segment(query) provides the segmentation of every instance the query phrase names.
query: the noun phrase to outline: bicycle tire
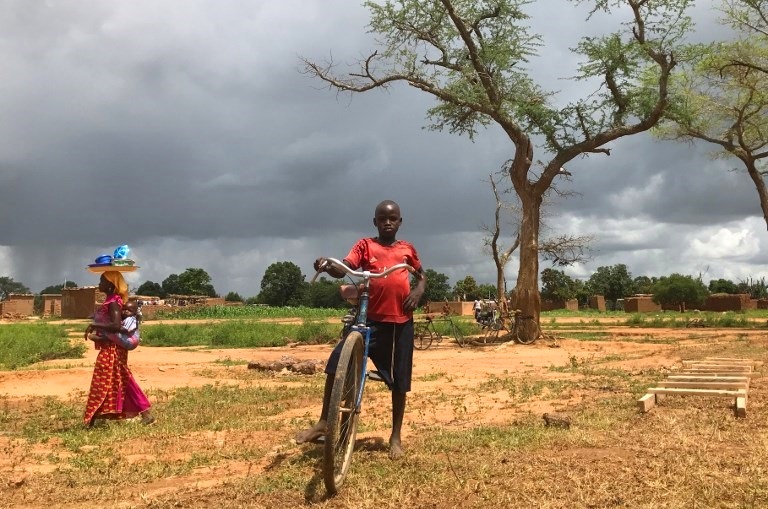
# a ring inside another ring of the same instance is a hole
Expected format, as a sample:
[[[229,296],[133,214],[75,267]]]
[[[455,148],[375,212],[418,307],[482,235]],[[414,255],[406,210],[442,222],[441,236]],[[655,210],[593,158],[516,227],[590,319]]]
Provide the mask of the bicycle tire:
[[[433,339],[433,335],[431,331],[428,326],[424,326],[419,328],[415,331],[414,338],[414,348],[418,350],[425,350],[431,346]]]
[[[340,356],[328,405],[327,428],[325,438],[323,464],[324,483],[329,494],[335,494],[343,483],[352,460],[359,414],[359,410],[356,406],[357,396],[361,388],[362,374],[363,337],[359,332],[353,331],[346,337]]]
[[[452,320],[449,320],[451,329],[451,332],[459,346],[462,347],[464,346],[466,342],[464,337],[459,328]]]
[[[514,326],[514,337],[516,341],[520,344],[527,345],[533,344],[538,338],[539,334],[538,326],[534,321],[532,325],[537,329],[530,334],[521,334],[520,332],[521,324],[527,319],[521,318],[519,322]],[[532,321],[531,318],[527,320]]]

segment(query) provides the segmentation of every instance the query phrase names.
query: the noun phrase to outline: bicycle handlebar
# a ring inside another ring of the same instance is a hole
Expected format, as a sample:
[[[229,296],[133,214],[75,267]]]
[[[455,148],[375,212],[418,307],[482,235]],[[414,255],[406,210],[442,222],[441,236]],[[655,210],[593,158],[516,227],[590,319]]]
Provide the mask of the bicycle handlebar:
[[[326,262],[315,274],[310,283],[314,283],[317,277],[330,265],[334,266],[340,269],[350,276],[366,279],[374,278],[382,278],[397,270],[405,269],[414,274],[417,272],[413,267],[406,263],[400,263],[386,269],[380,273],[373,273],[369,271],[361,271],[353,270],[341,261],[334,258],[325,258]]]

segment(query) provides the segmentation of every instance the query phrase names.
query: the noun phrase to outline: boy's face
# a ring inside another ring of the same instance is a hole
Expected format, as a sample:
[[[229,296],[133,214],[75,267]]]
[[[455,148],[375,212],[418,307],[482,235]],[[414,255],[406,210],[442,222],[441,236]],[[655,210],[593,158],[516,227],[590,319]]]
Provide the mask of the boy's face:
[[[402,222],[399,206],[391,204],[385,204],[378,207],[375,212],[375,216],[373,220],[374,225],[377,226],[379,238],[386,239],[394,239]]]
[[[137,311],[137,306],[135,302],[130,302],[125,304],[122,310],[122,316],[125,317],[132,316],[136,315]]]

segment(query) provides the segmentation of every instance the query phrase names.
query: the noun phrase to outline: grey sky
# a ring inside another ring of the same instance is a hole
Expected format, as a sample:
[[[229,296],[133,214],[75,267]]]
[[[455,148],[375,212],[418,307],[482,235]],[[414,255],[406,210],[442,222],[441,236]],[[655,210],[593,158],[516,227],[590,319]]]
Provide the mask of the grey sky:
[[[267,265],[290,259],[310,275],[312,259],[320,255],[343,256],[357,237],[373,233],[371,219],[376,202],[388,198],[400,202],[405,220],[400,236],[415,243],[427,267],[449,275],[451,283],[469,274],[481,282],[493,281],[494,264],[482,251],[482,225],[492,221],[494,205],[486,179],[512,154],[509,142],[494,128],[481,133],[475,141],[422,129],[431,98],[404,86],[357,96],[338,95],[300,73],[299,56],[349,62],[374,46],[366,31],[367,11],[348,0],[181,1],[5,1],[0,2],[0,55],[5,69],[0,95],[0,272],[38,291],[65,278],[91,285],[97,280],[83,268],[97,256],[127,242],[142,269],[128,278],[134,287],[147,279],[158,282],[189,267],[202,267],[211,274],[216,291],[255,295]],[[755,192],[744,174],[726,171],[735,163],[707,158],[707,148],[663,143],[644,135],[615,143],[611,157],[594,156],[572,162],[570,189],[580,194],[554,206],[548,221],[554,232],[596,236],[592,261],[565,270],[573,276],[588,277],[597,266],[626,263],[633,275],[664,275],[672,272],[738,279],[767,276],[762,253],[766,235]],[[567,98],[581,92],[560,78],[575,64],[568,51],[582,30],[572,10],[551,8],[549,0],[533,5],[534,25],[545,36],[542,57],[531,63],[535,74]],[[697,9],[707,34],[716,27],[706,5]],[[515,283],[516,263],[506,271],[510,284]]]

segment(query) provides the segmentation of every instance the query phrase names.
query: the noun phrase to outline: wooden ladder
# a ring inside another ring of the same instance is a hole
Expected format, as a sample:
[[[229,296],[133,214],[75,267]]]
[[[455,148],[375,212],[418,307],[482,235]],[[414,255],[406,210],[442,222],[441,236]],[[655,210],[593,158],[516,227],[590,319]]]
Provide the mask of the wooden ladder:
[[[737,417],[746,417],[747,395],[751,378],[756,375],[752,369],[759,363],[750,359],[736,358],[708,357],[703,360],[689,361],[683,361],[683,370],[674,374],[669,375],[655,387],[647,389],[646,394],[639,399],[637,403],[639,410],[643,413],[647,412],[668,395],[705,395],[722,396],[734,398],[734,410]]]

